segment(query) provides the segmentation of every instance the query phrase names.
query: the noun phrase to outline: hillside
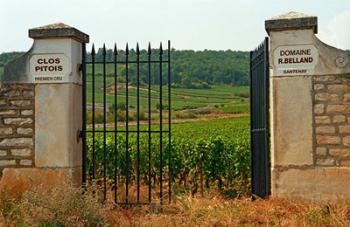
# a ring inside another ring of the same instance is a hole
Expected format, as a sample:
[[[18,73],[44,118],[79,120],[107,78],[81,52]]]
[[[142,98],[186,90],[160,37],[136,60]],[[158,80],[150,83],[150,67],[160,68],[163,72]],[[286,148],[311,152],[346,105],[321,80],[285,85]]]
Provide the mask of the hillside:
[[[172,81],[174,86],[185,88],[208,88],[213,84],[246,85],[248,85],[249,57],[249,53],[241,51],[233,51],[229,50],[225,51],[220,51],[206,50],[202,51],[184,50],[173,50],[172,55],[173,66],[172,71],[173,72]],[[22,52],[11,52],[0,54],[0,67],[3,67],[7,63],[22,54]],[[141,81],[146,81],[146,64],[141,67]],[[102,49],[98,49],[96,56],[97,61],[102,60]],[[107,60],[113,60],[113,55],[112,50],[107,50]],[[129,59],[132,60],[135,58],[135,51],[131,49]],[[145,49],[141,53],[141,59],[146,59],[147,55]],[[154,58],[157,58],[158,50],[153,50]],[[154,83],[157,83],[156,72],[154,75]],[[121,77],[125,69],[121,68],[120,73]],[[135,69],[131,66],[131,73]],[[122,50],[119,56],[123,56]],[[166,53],[164,57],[166,60]]]

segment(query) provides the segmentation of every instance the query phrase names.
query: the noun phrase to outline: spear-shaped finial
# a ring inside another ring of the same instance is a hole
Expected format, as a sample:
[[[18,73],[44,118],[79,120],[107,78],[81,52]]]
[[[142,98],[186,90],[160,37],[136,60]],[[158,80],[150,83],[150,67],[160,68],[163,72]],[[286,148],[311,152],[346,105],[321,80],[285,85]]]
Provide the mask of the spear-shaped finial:
[[[117,44],[115,42],[114,47],[114,55],[115,55],[119,54],[117,52]]]
[[[103,56],[106,56],[106,48],[104,43],[103,46],[103,51],[102,49],[103,53],[102,51]]]
[[[93,43],[92,45],[92,49],[91,54],[94,55],[95,55],[95,48]]]
[[[139,55],[140,54],[139,45],[137,42],[136,49],[136,54]]]
[[[163,54],[162,41],[160,44],[160,48],[159,53],[161,56]]]
[[[126,47],[125,55],[128,55],[129,53],[128,43],[127,42]]]
[[[148,50],[148,55],[151,55],[152,50],[151,49],[151,45],[149,41]]]

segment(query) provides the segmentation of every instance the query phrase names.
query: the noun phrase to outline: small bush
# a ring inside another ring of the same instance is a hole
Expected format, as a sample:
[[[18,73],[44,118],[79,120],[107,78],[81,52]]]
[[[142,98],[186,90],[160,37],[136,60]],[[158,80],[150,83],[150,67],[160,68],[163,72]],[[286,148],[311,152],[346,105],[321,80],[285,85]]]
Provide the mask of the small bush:
[[[197,117],[194,113],[188,112],[176,112],[175,115],[176,118],[181,119],[190,119],[197,118]]]

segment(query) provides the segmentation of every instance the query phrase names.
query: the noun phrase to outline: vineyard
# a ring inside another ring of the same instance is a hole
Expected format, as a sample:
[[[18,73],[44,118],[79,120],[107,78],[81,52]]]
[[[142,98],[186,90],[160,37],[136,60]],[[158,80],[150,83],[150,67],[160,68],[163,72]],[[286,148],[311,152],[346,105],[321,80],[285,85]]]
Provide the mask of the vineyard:
[[[229,196],[235,196],[249,193],[250,177],[249,126],[249,119],[246,117],[233,119],[223,119],[208,121],[174,124],[172,130],[172,140],[171,157],[170,159],[169,153],[167,136],[163,135],[163,167],[162,169],[164,176],[168,176],[169,171],[168,164],[171,159],[171,166],[173,188],[176,188],[175,193],[190,192],[193,194],[208,191],[212,189],[218,190]],[[113,180],[115,176],[119,176],[118,180],[123,184],[127,171],[130,177],[130,184],[135,184],[138,170],[142,182],[147,183],[150,176],[154,186],[159,184],[160,163],[159,140],[159,135],[152,135],[151,146],[151,150],[149,154],[148,134],[141,134],[140,141],[140,169],[136,168],[137,158],[137,140],[136,133],[129,135],[129,157],[126,156],[125,147],[125,134],[118,134],[116,142],[114,136],[107,134],[107,160],[106,171],[108,179]],[[95,154],[94,173],[91,172],[92,162],[92,139],[91,134],[88,134],[89,158],[87,164],[90,170],[90,174],[96,174],[98,178],[102,178],[104,165],[103,138],[102,134],[95,134]],[[152,130],[156,130],[158,126],[152,124]],[[148,126],[142,126],[140,130],[146,130]],[[164,177],[163,180],[167,181],[169,178]],[[149,171],[149,165],[151,168],[151,174]],[[126,164],[130,162],[129,168]]]

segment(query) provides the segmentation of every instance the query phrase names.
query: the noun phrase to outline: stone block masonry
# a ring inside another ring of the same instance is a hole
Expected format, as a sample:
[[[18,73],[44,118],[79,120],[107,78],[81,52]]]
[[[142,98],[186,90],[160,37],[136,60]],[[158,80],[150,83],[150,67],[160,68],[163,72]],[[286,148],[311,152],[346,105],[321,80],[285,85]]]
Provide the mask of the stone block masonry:
[[[315,134],[314,132],[315,149],[314,154],[316,166],[344,166],[342,167],[350,166],[350,75],[343,74],[345,75],[314,76],[313,80],[314,102],[313,108],[314,114]]]
[[[34,84],[2,84],[0,87],[0,174],[4,168],[11,167],[21,168],[24,167],[34,167],[34,89]]]

